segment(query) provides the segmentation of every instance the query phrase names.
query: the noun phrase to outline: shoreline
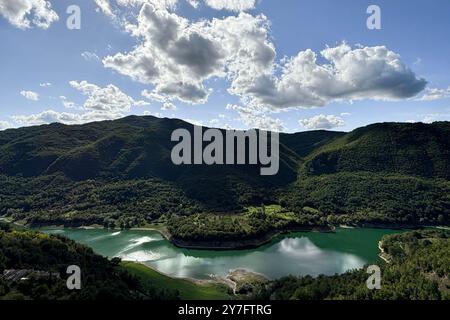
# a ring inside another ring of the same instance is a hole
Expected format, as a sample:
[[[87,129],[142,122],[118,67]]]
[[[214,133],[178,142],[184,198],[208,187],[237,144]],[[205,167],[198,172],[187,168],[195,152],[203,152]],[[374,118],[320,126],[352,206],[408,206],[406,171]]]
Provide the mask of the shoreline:
[[[335,232],[336,228],[351,229],[357,228],[368,229],[381,229],[404,230],[410,230],[428,228],[433,228],[450,229],[450,227],[444,226],[405,225],[393,225],[379,224],[363,223],[360,225],[352,225],[354,224],[323,227],[324,226],[291,228],[284,230],[273,230],[264,235],[254,239],[238,240],[227,240],[223,241],[217,240],[200,241],[177,239],[170,234],[164,225],[151,225],[140,227],[135,227],[127,229],[115,228],[110,228],[106,230],[122,231],[126,230],[133,231],[151,231],[159,233],[165,239],[175,246],[182,249],[201,250],[210,250],[221,251],[254,249],[266,245],[276,239],[277,237],[297,232],[308,232],[331,233]],[[92,230],[93,229],[107,229],[102,226],[97,224],[84,226],[47,225],[38,225],[34,226],[12,221],[5,217],[0,217],[0,221],[3,221],[21,227],[33,229],[40,229],[44,228],[53,229],[62,229],[67,228]]]
[[[287,230],[274,230],[259,238],[243,240],[218,241],[198,241],[177,239],[171,235],[168,231],[157,227],[148,226],[144,227],[135,227],[127,229],[115,228],[110,228],[106,230],[122,231],[126,230],[133,231],[153,231],[158,233],[166,240],[175,246],[182,249],[201,250],[212,250],[219,251],[240,250],[255,249],[265,245],[271,242],[278,237],[284,235],[297,232],[309,232],[330,233],[335,232],[336,228],[335,226],[323,227],[313,227],[307,228],[303,227],[286,229]],[[54,229],[61,229],[68,228],[90,230],[96,230],[107,229],[99,225],[83,226],[73,227],[61,225],[42,225],[40,226],[32,226],[29,228],[43,229],[41,228]],[[16,224],[24,227],[28,227],[26,225],[20,224]]]
[[[243,268],[230,269],[227,275],[223,276],[215,274],[209,275],[209,279],[201,279],[189,277],[179,277],[168,274],[163,272],[159,270],[153,266],[146,264],[142,262],[129,260],[122,260],[122,264],[133,264],[140,265],[153,271],[165,277],[175,280],[186,281],[198,286],[217,285],[222,285],[232,290],[234,296],[239,297],[239,295],[236,291],[239,284],[239,281],[232,279],[238,274],[244,278],[240,280],[246,282],[247,282],[249,278],[256,277],[261,279],[266,282],[271,281],[266,275],[259,273]]]
[[[141,265],[171,279],[188,281],[196,285],[202,285],[213,284],[224,285],[232,290],[234,296],[238,297],[237,290],[238,283],[232,279],[235,272],[241,272],[247,277],[257,276],[262,278],[266,281],[271,281],[270,278],[263,274],[259,273],[243,268],[231,269],[226,276],[222,276],[214,274],[209,275],[210,279],[200,279],[189,277],[178,277],[167,274],[150,265],[143,262],[130,260],[123,260],[124,263],[132,263]],[[386,264],[390,264],[389,256],[385,252],[382,240],[378,241],[379,255],[378,253],[379,258],[383,260]],[[133,230],[142,231],[161,231],[154,228],[138,228]],[[278,231],[277,235],[272,237],[271,242],[276,236],[284,234],[279,232]],[[334,230],[337,228],[333,228],[333,232]]]
[[[218,251],[237,250],[255,249],[265,245],[271,242],[280,236],[298,232],[315,232],[326,233],[335,232],[336,228],[333,226],[328,228],[319,227],[305,228],[302,227],[283,230],[275,230],[270,232],[263,236],[254,239],[221,241],[217,240],[218,241],[209,240],[211,241],[197,241],[177,239],[173,237],[167,238],[166,239],[179,248],[197,250],[214,250]]]
[[[331,228],[295,228],[295,230],[275,231],[265,236],[265,239],[253,239],[249,241],[255,242],[253,247],[246,243],[239,242],[239,246],[227,247],[231,242],[222,243],[219,247],[211,246],[207,247],[204,243],[195,243],[192,247],[185,243],[181,246],[172,239],[166,230],[164,230],[164,225],[139,227],[127,229],[114,228],[107,230],[122,231],[151,231],[156,232],[172,244],[180,248],[200,250],[216,250],[220,251],[231,250],[242,250],[246,249],[257,248],[271,242],[278,237],[284,235],[297,232],[315,232],[326,233],[335,232],[337,228],[347,229],[360,228],[364,229],[375,228],[384,228],[384,226],[368,226],[367,224],[363,226],[347,225],[334,226]],[[232,279],[235,272],[242,272],[245,281],[255,276],[265,279],[266,281],[270,281],[270,278],[263,274],[254,272],[244,268],[230,269],[227,275],[223,276],[215,274],[210,274],[208,279],[201,279],[189,277],[178,277],[167,274],[150,265],[140,261],[132,260],[123,260],[124,263],[129,263],[138,264],[150,269],[159,274],[174,280],[184,280],[196,285],[203,286],[213,284],[218,285],[222,285],[230,289],[235,297],[240,296],[237,292],[238,282]],[[381,238],[378,242],[378,256],[384,263],[389,264],[391,263],[389,255],[384,250]],[[99,225],[93,225],[89,226],[84,226],[74,227],[74,229],[80,229],[93,230],[106,229]],[[449,227],[443,226],[415,226],[420,229],[426,228],[449,229]],[[415,227],[409,226],[400,226],[390,227],[390,229],[397,230],[407,230]],[[66,228],[63,226],[54,226],[42,226],[41,228],[57,229]],[[10,221],[10,223],[23,227],[28,227],[19,223]],[[0,219],[0,221],[7,221],[7,219]],[[209,243],[206,245],[214,245],[214,243]]]
[[[134,231],[153,231],[159,233],[162,237],[173,245],[181,249],[200,250],[228,251],[235,250],[241,250],[256,249],[268,244],[280,236],[287,235],[292,233],[303,232],[334,233],[337,228],[348,229],[353,229],[357,228],[366,229],[380,229],[403,230],[411,230],[427,228],[450,228],[443,226],[425,226],[399,225],[393,226],[381,225],[363,224],[359,226],[357,225],[331,226],[327,228],[321,227],[316,227],[306,228],[302,227],[283,230],[278,230],[272,231],[265,235],[259,238],[237,241],[239,240],[223,241],[198,241],[177,239],[172,236],[168,231],[161,228],[149,226],[145,227],[137,227],[126,229],[115,228],[110,230],[121,231],[125,230]],[[42,226],[37,228],[46,228],[59,229],[63,228],[86,229],[106,229],[100,226],[89,226],[69,227],[52,225],[54,226]]]
[[[391,261],[390,262],[389,256],[385,251],[383,247],[383,243],[381,239],[378,243],[378,248],[380,252],[378,255],[385,263],[389,264]]]

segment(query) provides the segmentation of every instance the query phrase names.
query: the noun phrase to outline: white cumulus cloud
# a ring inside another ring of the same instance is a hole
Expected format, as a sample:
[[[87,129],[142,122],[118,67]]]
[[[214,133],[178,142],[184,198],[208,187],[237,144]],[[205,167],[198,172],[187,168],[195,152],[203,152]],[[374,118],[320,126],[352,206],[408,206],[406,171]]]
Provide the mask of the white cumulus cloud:
[[[61,103],[62,103],[65,108],[70,109],[74,109],[79,107],[73,102],[67,99],[68,98],[64,96],[60,96]]]
[[[236,111],[239,115],[238,121],[242,122],[247,128],[255,128],[269,131],[282,132],[286,130],[283,120],[273,118],[260,111],[256,109],[246,107],[238,105],[228,104],[226,109]]]
[[[173,111],[178,109],[177,108],[173,103],[169,102],[164,102],[162,107],[161,110],[169,110]]]
[[[120,52],[102,59],[104,66],[110,68],[135,80],[153,86],[151,93],[155,96],[160,96],[169,102],[175,99],[194,104],[205,103],[211,91],[206,87],[206,81],[215,78],[224,78],[229,81],[229,93],[240,97],[243,104],[271,110],[301,107],[320,107],[335,101],[349,101],[362,99],[383,100],[398,100],[414,97],[425,88],[427,82],[402,63],[400,55],[383,46],[368,47],[358,46],[353,48],[345,43],[324,49],[318,54],[309,49],[299,52],[296,56],[286,58],[277,63],[275,46],[270,38],[270,23],[264,15],[253,15],[242,12],[235,16],[193,22],[165,9],[145,2],[140,11],[136,24],[128,23],[126,29],[138,40],[138,45],[129,52]]]
[[[424,79],[418,78],[413,71],[402,63],[399,55],[389,50],[385,46],[351,48],[346,42],[334,47],[328,47],[319,54],[327,60],[328,64],[319,64],[317,54],[309,49],[301,52],[294,57],[287,59],[282,68],[282,73],[278,78],[272,74],[255,75],[248,85],[238,86],[233,90],[250,103],[275,108],[306,107],[323,106],[334,101],[367,99],[378,100],[398,100],[413,97],[423,90],[427,83]]]
[[[0,120],[0,131],[5,130],[9,128],[12,128],[13,126],[10,122],[6,121]]]
[[[155,7],[165,9],[174,10],[179,1],[177,0],[95,0],[98,7],[105,15],[112,17],[116,16],[114,8],[119,8],[120,6],[127,7],[140,7],[147,3],[152,5]],[[226,10],[234,12],[246,11],[255,8],[257,0],[184,0],[196,9],[199,8],[201,3],[216,10]]]
[[[117,18],[118,15],[120,15],[120,10],[122,7],[129,8],[139,8],[146,3],[158,8],[174,10],[179,0],[95,0],[98,7],[98,11],[102,12],[106,15],[112,18]],[[198,7],[198,3],[195,3],[195,0],[191,0],[194,2],[190,3],[193,7]]]
[[[212,8],[218,10],[223,10],[223,9],[236,12],[248,10],[254,8],[256,4],[256,0],[205,0],[205,3]]]
[[[228,93],[240,98],[242,109],[236,110],[240,115],[240,120],[249,124],[256,123],[269,127],[283,127],[281,120],[269,117],[268,113],[295,108],[322,107],[334,102],[361,100],[400,100],[415,97],[426,88],[427,81],[417,75],[402,62],[400,55],[384,46],[351,46],[344,42],[317,52],[307,48],[295,55],[278,60],[276,49],[270,34],[270,22],[265,15],[253,15],[242,11],[253,8],[257,1],[204,0],[203,3],[218,9],[224,9],[240,12],[230,16],[192,21],[180,16],[173,9],[178,1],[136,0],[115,0],[117,6],[132,6],[140,9],[136,19],[125,19],[122,25],[137,43],[128,51],[118,52],[105,57],[102,61],[105,67],[150,86],[141,94],[147,98],[164,103],[172,103],[176,100],[192,104],[205,104],[212,91],[208,86],[211,80],[224,79],[229,84]]]
[[[29,100],[36,101],[40,100],[39,99],[39,94],[35,92],[32,91],[22,90],[20,93],[22,96]]]
[[[117,87],[111,84],[103,87],[84,81],[70,81],[69,83],[72,87],[81,92],[86,98],[82,106],[79,107],[74,103],[70,101],[64,96],[60,96],[61,101],[65,107],[79,110],[81,112],[60,112],[50,109],[36,114],[28,115],[17,115],[12,117],[19,125],[37,125],[58,122],[66,124],[78,124],[95,121],[110,120],[117,119],[123,117],[130,112],[133,106],[141,107],[149,105],[149,103],[141,100],[136,100],[124,93]]]
[[[46,29],[54,22],[58,20],[59,18],[56,12],[52,8],[50,1],[42,0],[0,0],[0,14],[5,18],[13,25],[21,29],[26,29],[35,26],[39,28]]]
[[[310,130],[325,129],[332,129],[338,127],[344,126],[345,124],[343,119],[339,117],[332,115],[327,115],[321,114],[310,118],[304,119],[299,120],[299,124],[305,128]]]
[[[434,122],[441,121],[449,121],[450,117],[450,114],[438,113],[432,113],[434,114],[429,114],[425,115],[421,121],[421,122],[425,123],[430,124]]]
[[[243,13],[236,17],[232,16],[222,19],[214,19],[210,21],[191,22],[179,16],[164,9],[160,9],[149,4],[144,4],[140,12],[137,25],[128,25],[128,30],[139,39],[143,39],[141,43],[131,51],[108,56],[103,60],[105,67],[110,68],[137,81],[155,86],[153,92],[157,96],[165,96],[166,101],[176,99],[186,102],[196,104],[205,103],[210,93],[205,86],[205,81],[214,77],[225,77],[230,76],[238,82],[255,72],[261,73],[265,71],[270,71],[275,55],[274,46],[268,40],[267,19],[263,16],[254,17]]]
[[[70,81],[70,85],[84,94],[87,98],[83,105],[85,109],[113,113],[122,113],[129,112],[135,103],[134,99],[121,91],[118,87],[110,84],[103,88],[85,81],[78,82],[76,81]]]
[[[37,125],[47,124],[56,122],[66,124],[81,124],[94,121],[113,120],[121,117],[123,115],[104,112],[96,111],[91,111],[83,113],[77,113],[59,112],[52,110],[47,110],[37,114],[27,115],[17,115],[12,117],[17,123],[24,126]]]
[[[445,99],[450,97],[450,87],[446,88],[448,89],[428,88],[426,91],[421,97],[416,100],[423,101],[433,101],[438,100]]]
[[[109,0],[95,0],[95,2],[97,5],[100,11],[101,11],[106,15],[110,17],[114,17],[115,15],[112,8],[111,7]]]
[[[160,9],[149,4],[144,4],[138,18],[138,25],[129,25],[129,29],[137,37],[144,39],[142,43],[129,53],[119,53],[112,56],[107,56],[103,61],[104,65],[137,81],[154,85],[156,94],[163,95],[171,100],[175,98],[188,103],[204,103],[210,93],[204,88],[203,81],[214,76],[218,76],[223,73],[224,59],[220,44],[212,35],[202,32],[200,24],[192,25],[185,19],[164,9]]]

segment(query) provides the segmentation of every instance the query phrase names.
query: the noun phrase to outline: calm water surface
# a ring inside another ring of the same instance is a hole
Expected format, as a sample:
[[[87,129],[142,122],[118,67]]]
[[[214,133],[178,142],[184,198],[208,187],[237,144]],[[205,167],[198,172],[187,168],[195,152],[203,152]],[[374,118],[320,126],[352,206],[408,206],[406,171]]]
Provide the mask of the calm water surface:
[[[315,275],[323,274],[330,275],[361,267],[368,263],[378,263],[378,242],[383,235],[398,232],[393,230],[377,229],[340,229],[333,233],[294,233],[278,237],[268,244],[256,249],[229,251],[197,250],[180,249],[176,247],[162,237],[159,233],[152,231],[118,231],[99,229],[60,229],[44,230],[48,233],[62,235],[91,247],[99,254],[109,257],[120,257],[124,260],[137,261],[153,267],[166,274],[176,277],[188,277],[200,279],[206,279],[213,275],[226,276],[231,269],[244,268],[254,272],[261,273],[272,279],[288,275]]]

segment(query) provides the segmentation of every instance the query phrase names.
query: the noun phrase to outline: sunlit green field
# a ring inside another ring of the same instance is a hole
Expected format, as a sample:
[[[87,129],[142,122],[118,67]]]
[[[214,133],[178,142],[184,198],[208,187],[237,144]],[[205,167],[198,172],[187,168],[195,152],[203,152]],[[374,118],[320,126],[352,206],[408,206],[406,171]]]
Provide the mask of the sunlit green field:
[[[140,264],[131,262],[123,262],[122,264],[125,269],[132,274],[141,278],[144,283],[148,283],[158,287],[178,290],[180,294],[180,298],[183,300],[227,300],[232,298],[228,293],[228,289],[225,285],[215,284],[196,284],[191,281],[183,279],[175,279],[164,275],[150,268]]]

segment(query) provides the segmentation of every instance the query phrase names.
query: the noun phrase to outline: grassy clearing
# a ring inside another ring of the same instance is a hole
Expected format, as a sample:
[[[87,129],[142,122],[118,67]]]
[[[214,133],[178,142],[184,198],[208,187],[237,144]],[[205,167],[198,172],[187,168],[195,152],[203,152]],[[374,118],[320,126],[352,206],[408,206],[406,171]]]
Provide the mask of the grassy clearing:
[[[183,300],[228,300],[232,297],[228,293],[228,288],[224,285],[212,283],[196,283],[193,281],[185,279],[175,279],[162,274],[148,267],[141,264],[130,262],[123,262],[122,264],[125,269],[132,274],[141,278],[144,283],[148,283],[158,287],[178,290],[180,294],[180,298]]]

